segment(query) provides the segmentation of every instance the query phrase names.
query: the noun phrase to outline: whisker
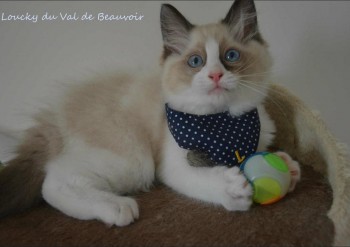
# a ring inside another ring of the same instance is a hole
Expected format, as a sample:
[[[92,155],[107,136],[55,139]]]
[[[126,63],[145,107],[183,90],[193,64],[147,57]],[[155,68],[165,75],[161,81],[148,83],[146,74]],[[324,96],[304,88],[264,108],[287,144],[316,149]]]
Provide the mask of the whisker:
[[[236,73],[240,73],[246,70],[256,63],[258,60],[259,59],[255,59],[251,62],[252,59],[247,62],[249,64],[247,66],[241,69],[236,71]]]
[[[271,71],[265,71],[263,72],[255,73],[251,74],[239,75],[239,77],[243,77],[244,79],[244,77],[259,76],[263,76],[268,75],[272,73]]]
[[[270,91],[274,92],[279,95],[282,96],[286,96],[286,94],[282,92],[281,92],[278,90],[270,87],[270,84],[265,83],[261,83],[259,84],[258,82],[243,80],[239,80],[242,82],[247,83],[254,86],[258,87],[262,89],[268,89]]]
[[[247,88],[248,88],[254,91],[255,92],[256,92],[264,96],[267,96],[267,94],[259,90],[258,89],[251,86],[249,86],[245,84],[240,81],[238,81],[239,84],[246,87]]]
[[[241,77],[247,77],[256,75],[260,75],[271,74],[281,71],[275,68],[274,69],[270,69],[268,70],[255,73],[251,74],[239,75]]]
[[[257,60],[253,60],[253,58],[251,58],[251,59],[247,61],[248,65],[246,65],[246,63],[241,65],[238,69],[237,67],[237,71],[234,73],[239,73],[247,68],[246,67],[246,66],[251,66],[251,62],[255,62]]]
[[[234,73],[238,73],[244,68],[245,64],[241,65],[240,67],[238,67],[236,72]]]
[[[266,97],[267,95],[267,94],[263,92],[252,86],[250,86],[246,85],[243,81],[238,81],[239,84],[254,91],[255,92],[262,95]],[[285,111],[285,110],[282,105],[275,100],[270,97],[269,99],[270,99],[272,103],[273,103],[279,108],[281,112],[284,116],[285,117],[287,117],[287,115]],[[263,89],[268,89],[266,88],[265,88]]]

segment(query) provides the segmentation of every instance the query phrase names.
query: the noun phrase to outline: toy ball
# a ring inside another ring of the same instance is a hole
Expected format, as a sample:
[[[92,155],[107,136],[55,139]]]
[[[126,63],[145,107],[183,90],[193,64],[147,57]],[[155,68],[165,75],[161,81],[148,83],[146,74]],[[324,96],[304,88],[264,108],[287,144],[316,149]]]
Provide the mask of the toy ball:
[[[291,182],[291,176],[288,167],[282,158],[272,153],[264,152],[260,153],[256,153],[248,158],[241,164],[240,168],[250,183],[252,184],[254,192],[253,197],[253,201],[260,204],[264,205],[271,204],[279,200],[284,197],[287,193]]]

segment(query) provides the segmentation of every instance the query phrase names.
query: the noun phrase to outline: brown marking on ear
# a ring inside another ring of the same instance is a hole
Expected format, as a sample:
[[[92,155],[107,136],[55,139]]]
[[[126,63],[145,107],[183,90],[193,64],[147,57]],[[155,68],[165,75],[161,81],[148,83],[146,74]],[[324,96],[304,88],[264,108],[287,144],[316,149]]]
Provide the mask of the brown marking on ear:
[[[190,32],[193,28],[195,26],[191,24],[176,8],[169,4],[162,4],[160,14],[160,18],[161,30],[163,41],[164,46],[163,61],[172,53],[181,54],[184,49],[185,49],[189,39]]]
[[[244,43],[252,39],[253,39],[262,44],[266,44],[262,37],[258,29],[258,25],[257,16],[255,5],[253,0],[235,0],[227,14],[225,18],[220,22],[228,26],[234,36],[240,41]]]

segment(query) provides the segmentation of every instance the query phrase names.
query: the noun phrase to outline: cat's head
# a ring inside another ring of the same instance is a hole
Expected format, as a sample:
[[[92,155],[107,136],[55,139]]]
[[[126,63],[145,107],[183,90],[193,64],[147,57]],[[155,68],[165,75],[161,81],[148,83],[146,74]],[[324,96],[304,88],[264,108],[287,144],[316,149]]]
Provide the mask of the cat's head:
[[[235,114],[240,114],[258,105],[265,97],[267,90],[267,84],[269,72],[271,65],[271,59],[265,42],[259,33],[255,6],[253,0],[236,0],[223,20],[218,23],[199,26],[194,26],[177,10],[171,5],[163,4],[161,10],[161,27],[164,45],[162,61],[163,65],[163,88],[165,95],[165,100],[175,109],[195,114],[204,114],[220,112],[228,109]]]

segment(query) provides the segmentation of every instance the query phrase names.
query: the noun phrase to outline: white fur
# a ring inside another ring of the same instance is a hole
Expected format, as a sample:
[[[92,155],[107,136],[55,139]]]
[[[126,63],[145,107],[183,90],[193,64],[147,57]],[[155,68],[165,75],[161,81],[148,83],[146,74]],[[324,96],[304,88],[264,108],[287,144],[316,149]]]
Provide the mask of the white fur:
[[[177,110],[194,114],[210,114],[229,110],[232,115],[240,115],[245,112],[250,110],[260,104],[266,95],[266,89],[252,90],[250,86],[243,86],[238,84],[239,78],[231,72],[225,69],[220,60],[219,45],[215,39],[207,39],[206,46],[207,57],[205,66],[195,75],[191,84],[188,88],[179,93],[170,96],[166,99],[172,108]],[[224,90],[223,92],[211,94],[210,91],[215,88],[215,85],[209,77],[210,72],[221,70],[223,74],[219,84]]]
[[[229,168],[221,166],[212,168],[210,167],[193,167],[188,164],[187,157],[187,152],[189,151],[180,148],[175,141],[169,130],[167,132],[164,145],[165,145],[163,159],[158,174],[161,180],[165,182],[169,186],[179,192],[190,197],[211,203],[220,204],[229,210],[246,210],[250,207],[251,203],[252,188],[246,184],[246,180],[237,167]]]
[[[70,137],[62,154],[55,159],[49,162],[46,168],[47,174],[44,182],[42,191],[44,199],[49,203],[66,214],[76,218],[85,220],[90,219],[98,219],[110,225],[126,226],[138,218],[139,214],[137,203],[134,199],[120,195],[133,192],[140,190],[148,190],[154,179],[154,165],[150,154],[144,154],[135,148],[135,156],[129,157],[121,157],[110,151],[89,146],[77,137]]]
[[[207,57],[206,63],[204,67],[205,71],[207,74],[208,77],[209,72],[213,71],[222,70],[222,71],[226,69],[224,67],[222,64],[219,59],[220,55],[218,42],[214,39],[213,38],[209,38],[206,43],[205,46]]]

